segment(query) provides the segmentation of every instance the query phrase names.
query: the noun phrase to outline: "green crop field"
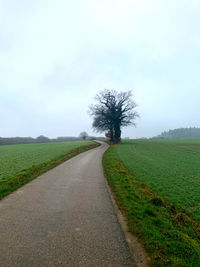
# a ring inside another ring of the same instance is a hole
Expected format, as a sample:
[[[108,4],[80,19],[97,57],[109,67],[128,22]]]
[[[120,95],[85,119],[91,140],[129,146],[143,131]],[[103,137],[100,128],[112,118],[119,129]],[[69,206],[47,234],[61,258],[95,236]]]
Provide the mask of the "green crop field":
[[[112,189],[115,194],[118,205],[127,218],[129,231],[138,236],[150,257],[150,266],[173,266],[188,267],[193,266],[200,267],[200,138],[194,139],[177,139],[161,140],[155,139],[147,140],[124,140],[122,144],[112,146],[106,151],[103,161],[105,172],[109,183]]]
[[[30,168],[31,166],[36,165],[36,166],[40,164],[53,159],[74,149],[79,147],[88,145],[94,143],[90,141],[76,141],[74,142],[69,142],[49,143],[33,144],[11,145],[0,146],[0,184],[4,183],[4,182],[17,173],[24,169]]]
[[[145,141],[156,143],[175,144],[181,144],[185,145],[194,144],[200,144],[200,138],[178,138],[176,139],[150,139]],[[144,139],[138,139],[135,141],[139,142],[143,142],[146,140]]]
[[[149,141],[139,140],[125,141],[123,145],[116,147],[116,151],[123,163],[138,179],[144,182],[158,194],[167,200],[178,206],[192,210],[194,216],[200,221],[200,138],[195,139],[178,139]]]

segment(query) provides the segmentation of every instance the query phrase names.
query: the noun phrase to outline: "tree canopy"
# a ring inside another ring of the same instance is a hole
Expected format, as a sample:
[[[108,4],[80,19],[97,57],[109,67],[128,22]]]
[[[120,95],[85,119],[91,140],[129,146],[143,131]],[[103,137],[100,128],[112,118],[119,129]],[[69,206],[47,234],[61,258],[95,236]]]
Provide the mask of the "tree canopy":
[[[88,137],[89,136],[87,132],[83,131],[84,132],[81,132],[79,136],[80,136],[81,139],[86,140]]]
[[[96,104],[90,106],[90,114],[93,118],[93,128],[98,132],[108,131],[111,142],[115,143],[119,143],[121,140],[121,128],[131,125],[135,125],[135,119],[140,115],[134,110],[137,105],[133,100],[131,91],[123,92],[118,92],[115,90],[111,90],[105,89],[97,94],[95,98]]]

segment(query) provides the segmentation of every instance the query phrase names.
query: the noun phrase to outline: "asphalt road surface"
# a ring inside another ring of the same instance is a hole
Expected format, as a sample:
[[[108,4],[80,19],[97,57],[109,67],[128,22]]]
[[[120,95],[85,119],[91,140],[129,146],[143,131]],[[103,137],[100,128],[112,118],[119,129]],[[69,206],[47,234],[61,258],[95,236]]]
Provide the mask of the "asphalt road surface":
[[[31,182],[0,201],[0,267],[9,266],[9,267],[18,266],[22,267],[37,266],[106,266],[120,267],[127,266],[134,266],[126,243],[111,202],[106,186],[102,166],[102,155],[107,148],[107,144],[103,144],[99,147],[81,154],[60,165]]]

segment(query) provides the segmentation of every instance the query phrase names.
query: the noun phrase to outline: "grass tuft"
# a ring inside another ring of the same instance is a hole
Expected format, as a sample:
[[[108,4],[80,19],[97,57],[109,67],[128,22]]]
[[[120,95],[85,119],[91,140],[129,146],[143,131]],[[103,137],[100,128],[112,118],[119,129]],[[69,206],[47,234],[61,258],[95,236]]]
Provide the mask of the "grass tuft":
[[[157,197],[153,198],[149,201],[153,204],[153,205],[161,207],[161,206],[165,206],[164,202],[161,198]]]

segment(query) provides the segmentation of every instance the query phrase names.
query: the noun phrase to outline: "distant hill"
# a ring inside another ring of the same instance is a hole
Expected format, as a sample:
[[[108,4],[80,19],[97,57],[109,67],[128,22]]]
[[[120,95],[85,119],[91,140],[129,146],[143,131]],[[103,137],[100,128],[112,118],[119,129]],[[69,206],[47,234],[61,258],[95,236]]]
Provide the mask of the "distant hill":
[[[153,138],[161,138],[165,139],[174,138],[193,138],[200,137],[200,128],[198,127],[192,127],[188,128],[180,128],[163,132],[159,135]]]

